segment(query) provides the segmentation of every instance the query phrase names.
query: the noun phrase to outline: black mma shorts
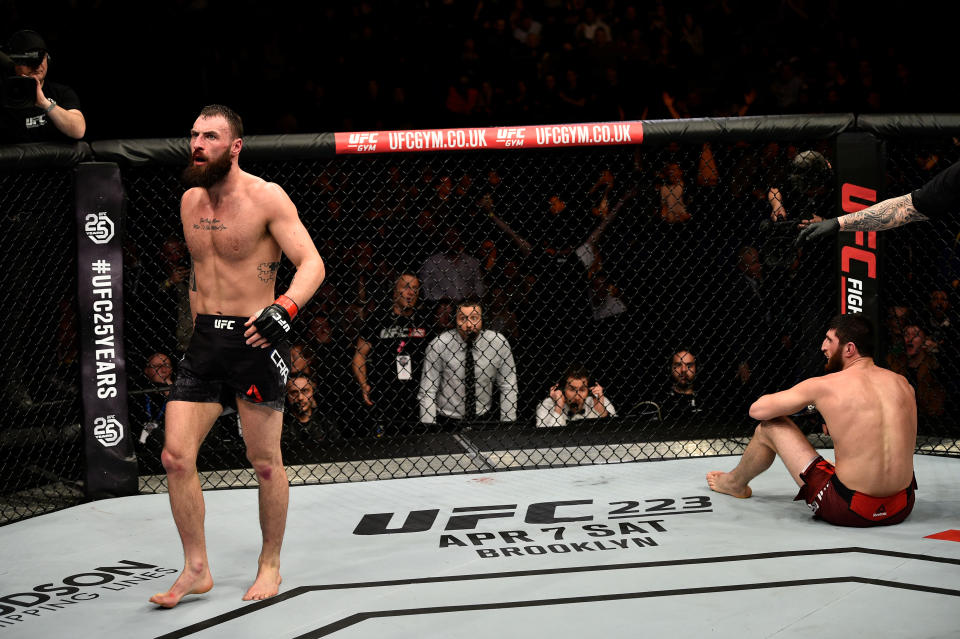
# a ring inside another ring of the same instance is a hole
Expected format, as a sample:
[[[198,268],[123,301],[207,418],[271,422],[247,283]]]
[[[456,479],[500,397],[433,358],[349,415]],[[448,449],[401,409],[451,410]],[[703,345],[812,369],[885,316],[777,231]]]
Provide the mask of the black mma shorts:
[[[289,372],[289,348],[284,344],[261,348],[247,345],[244,337],[246,317],[198,315],[188,349],[181,362],[169,399],[174,401],[221,403],[225,415],[236,408],[236,399],[239,397],[250,403],[263,405],[280,412],[284,409],[287,379]]]

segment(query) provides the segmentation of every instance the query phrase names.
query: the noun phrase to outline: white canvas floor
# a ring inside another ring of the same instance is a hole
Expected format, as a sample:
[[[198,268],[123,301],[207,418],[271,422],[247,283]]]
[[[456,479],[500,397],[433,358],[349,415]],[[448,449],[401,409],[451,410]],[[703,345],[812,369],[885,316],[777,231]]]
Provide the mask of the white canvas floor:
[[[415,637],[419,638],[544,637],[811,637],[960,637],[960,542],[927,537],[950,530],[960,540],[960,460],[917,455],[918,502],[909,520],[897,526],[868,529],[838,528],[813,520],[803,502],[792,502],[797,488],[779,463],[753,482],[754,498],[738,500],[710,492],[703,478],[708,470],[731,468],[739,458],[727,457],[293,487],[282,561],[283,585],[280,596],[257,604],[240,601],[254,576],[259,543],[256,491],[243,489],[206,492],[208,545],[215,588],[205,595],[189,596],[172,611],[147,603],[153,593],[168,588],[183,562],[166,495],[147,495],[95,502],[0,528],[0,637],[197,638]]]

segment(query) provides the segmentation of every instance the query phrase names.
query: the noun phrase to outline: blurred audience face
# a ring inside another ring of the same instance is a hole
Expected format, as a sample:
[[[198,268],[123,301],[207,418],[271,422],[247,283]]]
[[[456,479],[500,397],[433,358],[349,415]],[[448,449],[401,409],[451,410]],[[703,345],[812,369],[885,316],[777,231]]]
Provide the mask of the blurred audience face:
[[[563,392],[566,404],[570,413],[577,413],[582,410],[586,399],[589,394],[589,383],[587,378],[578,378],[568,377],[564,385]]]
[[[936,319],[941,320],[946,316],[950,306],[948,296],[946,290],[933,290],[930,295],[930,311]]]
[[[185,243],[176,239],[169,239],[162,244],[161,251],[161,255],[168,270],[171,270],[179,266],[183,266],[188,258],[187,248]]]
[[[916,325],[909,325],[904,328],[903,336],[905,347],[905,352],[908,358],[922,354],[924,343],[926,339],[926,335],[923,329]]]
[[[297,375],[302,374],[306,375],[311,373],[312,358],[307,351],[304,345],[298,344],[290,347],[290,363],[291,375]]]
[[[172,382],[172,364],[170,359],[167,355],[160,353],[156,353],[149,358],[144,371],[146,376],[150,382],[159,385],[170,385]]]
[[[412,275],[401,275],[397,280],[395,286],[393,299],[395,310],[401,313],[414,308],[417,303],[420,291],[420,282],[418,278]]]
[[[301,415],[309,414],[317,405],[314,395],[314,388],[312,382],[307,378],[303,376],[297,376],[290,379],[287,384],[287,395],[288,403],[295,415]]]
[[[455,328],[456,325],[454,304],[448,300],[442,300],[437,303],[434,314],[434,318],[437,329],[439,331]]]
[[[313,340],[320,344],[327,344],[332,342],[332,328],[328,318],[324,316],[317,316],[312,319],[308,326],[309,333]]]
[[[687,392],[692,391],[696,374],[696,359],[694,355],[686,350],[676,352],[672,357],[671,368],[671,373],[675,390],[679,392]]]
[[[762,275],[762,268],[758,250],[752,247],[747,247],[741,251],[739,259],[738,267],[744,274],[753,279],[760,280]]]
[[[909,319],[910,311],[909,307],[903,306],[894,306],[889,309],[887,319],[887,324],[888,332],[891,337],[897,337],[902,335],[905,327]]]

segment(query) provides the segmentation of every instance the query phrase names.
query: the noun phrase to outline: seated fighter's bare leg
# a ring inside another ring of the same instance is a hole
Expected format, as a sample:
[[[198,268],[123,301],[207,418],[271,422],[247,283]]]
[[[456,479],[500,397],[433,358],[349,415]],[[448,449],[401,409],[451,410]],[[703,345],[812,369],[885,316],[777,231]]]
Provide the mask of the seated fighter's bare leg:
[[[280,443],[282,424],[282,414],[267,407],[251,404],[238,399],[238,406],[248,458],[256,473],[259,484],[259,513],[262,536],[262,547],[258,562],[258,572],[254,583],[243,596],[243,600],[259,600],[277,595],[282,579],[279,572],[279,561],[286,520],[289,488],[288,480],[282,461]]]
[[[200,446],[221,411],[220,404],[171,401],[166,404],[165,419],[165,443],[161,458],[167,473],[169,497],[173,515],[184,549],[184,569],[169,591],[155,594],[149,601],[171,609],[186,595],[207,592],[213,585],[206,553],[204,529],[204,503],[196,465],[197,454]]]
[[[748,482],[771,466],[778,454],[797,484],[802,486],[800,475],[817,454],[805,436],[789,417],[781,417],[760,422],[738,465],[731,472],[713,471],[707,473],[706,478],[709,486],[712,490],[740,498],[748,498],[753,494]]]

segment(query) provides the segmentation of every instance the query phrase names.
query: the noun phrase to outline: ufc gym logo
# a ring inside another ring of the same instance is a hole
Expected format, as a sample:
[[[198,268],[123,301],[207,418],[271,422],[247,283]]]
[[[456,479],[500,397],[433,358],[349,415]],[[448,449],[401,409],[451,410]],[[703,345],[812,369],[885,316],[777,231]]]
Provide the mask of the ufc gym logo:
[[[215,319],[214,322],[214,328],[226,330],[233,330],[234,328],[235,320]]]
[[[123,438],[123,425],[116,419],[114,415],[109,415],[105,417],[98,417],[94,419],[94,437],[105,447],[112,447],[119,443]]]
[[[278,351],[274,349],[271,354],[271,359],[276,366],[282,378],[284,385],[286,384],[289,372],[288,368],[282,357]]]
[[[507,147],[518,147],[523,146],[525,139],[525,128],[498,128],[496,131],[496,143],[500,143]]]
[[[114,224],[106,212],[102,212],[86,214],[85,219],[84,230],[89,239],[96,244],[104,244],[110,241],[114,236]]]
[[[378,139],[378,133],[374,132],[372,133],[353,133],[349,134],[347,147],[356,149],[358,151],[375,151]]]

